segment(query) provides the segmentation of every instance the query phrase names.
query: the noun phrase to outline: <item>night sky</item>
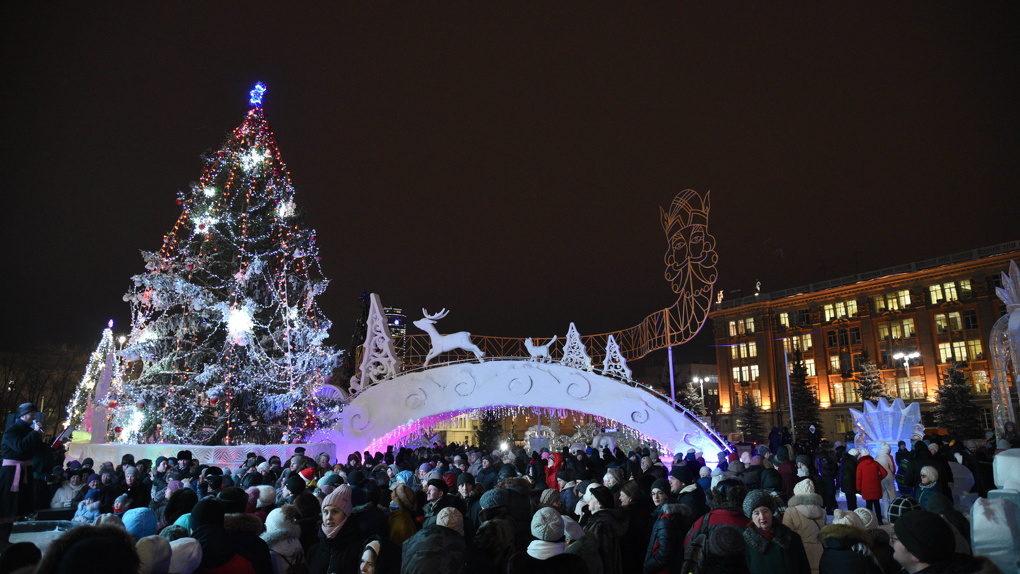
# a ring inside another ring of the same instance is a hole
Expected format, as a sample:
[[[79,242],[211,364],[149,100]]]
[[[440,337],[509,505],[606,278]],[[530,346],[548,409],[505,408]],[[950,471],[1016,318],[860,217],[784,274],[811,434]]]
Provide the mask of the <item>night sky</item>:
[[[504,336],[563,336],[572,320],[583,334],[624,329],[675,300],[663,275],[664,237],[657,212],[684,188],[711,192],[711,225],[720,259],[718,286],[734,297],[753,293],[756,279],[769,291],[1018,239],[1020,40],[1017,3],[826,3],[723,5],[534,3],[18,2],[4,19],[3,159],[3,352],[47,341],[94,346],[108,318],[127,331],[130,306],[121,300],[133,275],[144,270],[139,250],[155,250],[180,213],[175,194],[201,175],[201,154],[216,149],[246,114],[248,92],[257,80],[269,85],[264,105],[311,227],[317,228],[324,272],[333,281],[319,302],[334,325],[329,343],[342,347],[350,341],[359,294],[366,289],[417,318],[420,307],[452,310],[438,329]]]

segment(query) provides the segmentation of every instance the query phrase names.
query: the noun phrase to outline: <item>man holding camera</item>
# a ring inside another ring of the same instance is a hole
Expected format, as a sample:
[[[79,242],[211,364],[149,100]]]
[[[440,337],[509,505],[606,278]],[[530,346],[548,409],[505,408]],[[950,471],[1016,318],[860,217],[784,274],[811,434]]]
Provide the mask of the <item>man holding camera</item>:
[[[18,408],[13,422],[5,431],[0,448],[2,463],[0,469],[0,523],[11,522],[18,516],[29,514],[35,510],[34,489],[31,466],[33,457],[42,449],[42,428],[36,420],[38,409],[33,403],[23,403]]]

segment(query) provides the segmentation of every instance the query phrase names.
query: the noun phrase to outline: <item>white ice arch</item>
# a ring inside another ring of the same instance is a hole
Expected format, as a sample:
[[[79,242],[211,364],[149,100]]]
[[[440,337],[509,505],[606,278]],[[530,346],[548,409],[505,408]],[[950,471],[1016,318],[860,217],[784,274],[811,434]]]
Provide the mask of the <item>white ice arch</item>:
[[[360,451],[383,451],[400,437],[416,433],[435,422],[456,414],[489,407],[522,406],[573,410],[611,419],[630,427],[674,452],[684,452],[692,448],[711,457],[725,448],[722,438],[712,432],[695,416],[670,405],[666,397],[632,381],[627,382],[556,363],[542,363],[521,358],[517,359],[457,363],[409,372],[367,387],[350,400],[333,429],[318,432],[311,440],[328,440],[335,443],[339,454]]]

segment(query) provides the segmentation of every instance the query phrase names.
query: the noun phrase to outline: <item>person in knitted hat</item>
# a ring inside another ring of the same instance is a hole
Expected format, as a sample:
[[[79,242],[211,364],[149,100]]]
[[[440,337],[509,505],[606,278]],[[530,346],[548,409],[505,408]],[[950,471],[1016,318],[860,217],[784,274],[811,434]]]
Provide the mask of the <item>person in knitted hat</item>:
[[[823,504],[822,496],[815,492],[813,480],[808,479],[799,481],[794,487],[794,496],[789,499],[786,510],[781,522],[800,536],[804,545],[807,556],[813,572],[817,572],[823,549],[818,537],[819,533],[826,523],[826,514]]]
[[[77,523],[88,524],[93,524],[99,517],[101,513],[100,508],[102,495],[100,489],[96,488],[88,491],[80,503],[72,520]]]
[[[290,502],[297,496],[304,492],[306,488],[306,482],[300,475],[295,475],[288,478],[284,483],[282,491],[284,498],[284,502]]]
[[[401,573],[406,574],[427,574],[435,572],[445,572],[458,573],[464,570],[467,547],[463,534],[463,520],[459,511],[453,508],[444,508],[437,517],[436,523],[428,525],[404,542],[401,552]]]
[[[894,535],[892,541],[895,559],[907,573],[919,572],[931,566],[943,567],[956,560],[954,556],[955,540],[949,524],[933,513],[923,510],[911,510],[898,518],[894,524]],[[976,571],[959,569],[952,572],[971,572]]]
[[[675,466],[669,473],[668,478],[671,490],[671,495],[674,501],[687,506],[691,509],[692,519],[696,520],[708,512],[706,494],[697,484],[689,471],[684,466]]]
[[[862,528],[867,531],[878,527],[879,523],[877,518],[873,512],[866,508],[859,508],[854,511],[857,515],[860,521]]]
[[[457,491],[459,496],[463,501],[465,512],[466,535],[468,540],[473,539],[475,530],[478,524],[478,515],[481,509],[480,501],[482,492],[476,488],[475,479],[470,473],[462,472],[457,478]]]
[[[390,492],[391,501],[387,518],[387,531],[389,540],[399,547],[418,530],[412,514],[416,508],[416,498],[409,486],[399,482]]]
[[[652,483],[651,490],[651,495],[653,504],[658,507],[667,502],[669,497],[670,487],[668,480],[659,478]]]
[[[887,513],[890,523],[895,524],[899,517],[909,511],[920,509],[920,504],[913,497],[904,495],[894,499],[889,508]]]
[[[743,536],[748,548],[747,557],[748,570],[754,574],[767,572],[805,574],[809,574],[811,570],[802,541],[798,535],[787,527],[780,524],[776,516],[777,504],[772,495],[764,490],[755,490],[747,493],[742,504],[745,516],[751,519],[752,524],[745,529]]]
[[[49,545],[34,571],[42,574],[80,572],[95,568],[107,574],[135,574],[139,572],[140,562],[134,541],[126,530],[118,526],[97,526],[83,525],[67,530]]]
[[[689,507],[668,500],[669,485],[666,479],[658,479],[653,482],[651,490],[654,507],[651,513],[653,521],[648,543],[644,544],[643,557],[643,572],[652,572],[669,571],[672,564],[682,562],[683,556],[682,536],[691,528],[691,511]],[[637,517],[631,516],[630,521]]]
[[[505,488],[495,488],[484,493],[480,500],[479,525],[474,536],[474,543],[468,555],[467,570],[471,572],[505,572],[509,559],[515,550],[516,529],[514,521],[510,518],[508,509],[509,501],[509,494]]]
[[[582,518],[583,526],[588,536],[593,536],[598,540],[599,554],[604,566],[604,572],[622,572],[622,564],[621,541],[627,530],[627,516],[625,510],[613,508],[613,497],[610,491],[603,486],[597,485],[590,488],[587,498],[587,505],[591,514],[586,521]],[[698,488],[695,483],[694,488]]]
[[[281,507],[274,509],[268,513],[265,524],[265,532],[259,536],[269,547],[272,553],[274,572],[285,572],[293,566],[305,564],[304,550],[300,543],[301,528],[297,521],[299,516],[297,507],[292,504],[286,504]]]
[[[321,509],[322,523],[319,534],[319,544],[309,551],[310,571],[314,573],[339,572],[355,572],[359,565],[362,547],[362,539],[356,522],[349,520],[352,510],[352,490],[349,485],[344,484],[339,486],[323,499]]]
[[[559,490],[548,488],[543,491],[539,498],[540,507],[547,507],[552,508],[558,511],[563,511],[563,505]]]
[[[530,542],[526,551],[517,552],[510,557],[507,570],[508,574],[535,574],[549,572],[563,573],[568,572],[581,572],[587,569],[584,559],[577,555],[565,553],[565,539],[564,520],[560,513],[550,507],[545,507],[536,512],[531,521],[531,534],[535,539]]]

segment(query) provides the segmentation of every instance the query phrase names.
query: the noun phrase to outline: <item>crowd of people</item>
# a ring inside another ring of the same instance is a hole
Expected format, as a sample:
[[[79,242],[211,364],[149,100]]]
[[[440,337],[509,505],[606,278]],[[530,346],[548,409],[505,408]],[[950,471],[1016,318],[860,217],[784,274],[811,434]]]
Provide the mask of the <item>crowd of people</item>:
[[[103,573],[409,573],[586,573],[595,574],[703,572],[810,574],[929,572],[998,572],[991,562],[970,552],[968,518],[954,508],[949,457],[974,468],[975,480],[987,470],[989,489],[992,457],[985,444],[918,441],[913,445],[882,446],[875,454],[822,441],[811,454],[782,443],[720,454],[711,466],[693,449],[667,462],[654,449],[527,451],[521,447],[489,452],[457,444],[350,454],[345,460],[332,460],[328,453],[309,454],[298,444],[288,461],[251,454],[234,468],[200,464],[187,449],[152,461],[125,455],[120,461],[66,460],[42,474],[8,462],[8,445],[30,447],[32,418],[28,412],[18,416],[25,428],[8,429],[4,437],[4,473],[0,477],[7,508],[11,506],[10,488],[35,492],[34,508],[65,509],[80,526],[69,529],[43,553],[29,542],[11,544],[0,553],[0,572],[81,572],[101,563]],[[858,493],[866,503],[857,507]]]

